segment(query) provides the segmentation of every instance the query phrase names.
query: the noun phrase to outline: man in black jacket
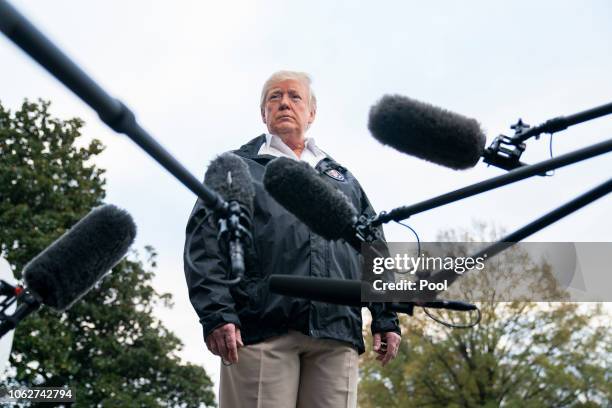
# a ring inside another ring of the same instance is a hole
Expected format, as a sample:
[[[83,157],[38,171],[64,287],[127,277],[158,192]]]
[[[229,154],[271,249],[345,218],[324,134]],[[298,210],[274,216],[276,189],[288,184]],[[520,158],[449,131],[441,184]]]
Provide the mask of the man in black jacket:
[[[350,245],[342,241],[327,241],[314,233],[276,202],[262,187],[262,178],[266,164],[275,157],[284,156],[307,162],[337,188],[343,192],[360,212],[370,215],[374,212],[365,194],[352,174],[324,153],[306,133],[316,114],[316,99],[311,89],[308,74],[282,70],[272,75],[264,85],[261,100],[261,116],[269,132],[250,141],[234,153],[242,157],[248,165],[256,190],[253,219],[253,242],[245,276],[237,287],[229,287],[206,280],[207,276],[224,276],[228,266],[227,254],[217,241],[217,231],[209,211],[198,200],[187,224],[187,236],[192,238],[185,252],[195,267],[195,271],[185,263],[185,272],[191,301],[203,325],[205,341],[210,351],[226,362],[221,368],[220,407],[315,407],[356,406],[357,356],[364,351],[360,308],[314,302],[272,294],[266,288],[270,274],[283,274],[360,280],[360,256]],[[383,365],[395,357],[401,339],[397,316],[377,305],[371,307],[374,348]]]

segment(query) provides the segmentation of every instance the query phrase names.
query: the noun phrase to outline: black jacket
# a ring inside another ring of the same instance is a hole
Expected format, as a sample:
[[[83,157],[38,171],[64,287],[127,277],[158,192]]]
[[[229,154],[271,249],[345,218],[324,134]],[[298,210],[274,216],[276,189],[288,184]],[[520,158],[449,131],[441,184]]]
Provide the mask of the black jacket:
[[[258,152],[265,139],[265,135],[261,135],[233,152],[245,159],[254,180],[256,194],[253,218],[254,254],[250,256],[245,277],[238,286],[230,288],[206,280],[207,274],[223,277],[229,264],[225,251],[217,241],[217,230],[208,211],[200,200],[197,201],[188,221],[186,232],[188,237],[196,230],[191,243],[185,250],[185,257],[189,255],[197,270],[192,270],[185,261],[185,273],[191,302],[199,317],[206,337],[216,328],[226,323],[233,323],[241,327],[241,335],[245,344],[254,344],[270,337],[286,333],[300,316],[305,323],[307,333],[313,337],[334,339],[350,343],[362,353],[364,349],[360,308],[315,302],[273,294],[267,290],[268,276],[275,274],[338,278],[359,280],[361,275],[360,255],[344,241],[328,241],[310,231],[306,226],[274,200],[264,189],[262,182],[265,165],[275,157],[267,155],[258,156]],[[360,212],[370,214],[374,212],[365,194],[352,174],[331,159],[325,159],[316,166],[319,171],[322,167],[335,169],[344,175],[344,182],[322,174],[345,194]],[[380,304],[369,308],[373,316],[372,333],[392,331],[399,333],[398,319],[394,313],[383,310]]]

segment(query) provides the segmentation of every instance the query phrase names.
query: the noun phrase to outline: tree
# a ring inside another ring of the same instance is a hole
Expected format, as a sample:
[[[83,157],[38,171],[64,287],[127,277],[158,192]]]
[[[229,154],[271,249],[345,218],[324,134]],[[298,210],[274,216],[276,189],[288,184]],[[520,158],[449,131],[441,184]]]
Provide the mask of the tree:
[[[498,302],[492,285],[482,285],[487,280],[476,271],[463,277],[457,282],[465,294],[471,291],[487,292],[490,301],[477,303],[483,312],[480,324],[470,329],[452,329],[433,322],[420,313],[411,318],[402,317],[403,338],[397,358],[385,367],[381,367],[371,354],[364,355],[361,363],[359,397],[360,407],[584,407],[607,406],[612,400],[611,373],[612,337],[609,330],[609,319],[600,304],[584,304],[565,302]],[[514,248],[498,256],[506,258],[495,266],[506,265],[508,270],[494,272],[512,275],[518,267],[528,269],[528,276],[536,277],[530,284],[542,295],[544,300],[558,300],[563,291],[551,284],[549,265],[535,263],[519,249]],[[457,316],[457,312],[441,312],[436,317],[464,324],[472,317]],[[469,239],[453,234],[445,234],[446,241],[464,242]]]
[[[119,263],[108,276],[69,310],[60,314],[43,308],[20,323],[15,332],[11,364],[17,369],[13,380],[23,386],[72,387],[77,399],[76,406],[129,406],[148,407],[177,406],[195,407],[215,405],[211,381],[203,368],[192,364],[184,364],[176,354],[182,347],[180,340],[163,326],[152,314],[155,304],[171,305],[171,295],[156,292],[151,286],[156,255],[152,248],[146,247],[147,261],[143,263],[135,252]],[[0,250],[19,275],[25,264],[96,206],[102,204],[105,195],[103,173],[91,160],[103,150],[102,144],[95,139],[85,146],[77,148],[83,123],[80,119],[61,120],[50,116],[48,102],[33,103],[26,101],[13,114],[0,105]]]

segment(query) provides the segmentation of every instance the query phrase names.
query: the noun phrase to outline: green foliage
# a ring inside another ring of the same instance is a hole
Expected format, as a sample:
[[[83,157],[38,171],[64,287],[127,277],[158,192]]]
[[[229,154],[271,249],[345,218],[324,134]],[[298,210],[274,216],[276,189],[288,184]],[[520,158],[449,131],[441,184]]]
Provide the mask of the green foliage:
[[[360,407],[592,407],[607,406],[612,400],[611,372],[612,358],[612,338],[609,328],[609,313],[598,304],[584,304],[564,302],[498,302],[493,289],[489,294],[491,302],[479,303],[482,313],[481,323],[472,329],[451,329],[434,322],[419,311],[413,318],[402,318],[403,336],[398,357],[384,368],[380,367],[372,352],[362,356],[359,392]],[[559,299],[561,291],[550,283],[548,265],[536,265],[523,252],[510,251],[504,255],[513,257],[514,262],[503,261],[499,264],[521,266],[542,279],[531,282],[532,288],[544,298]],[[489,289],[481,287],[485,280],[475,272],[459,280],[466,291],[482,293]],[[459,324],[465,324],[471,317],[457,316],[457,312],[439,312],[436,317]],[[468,241],[467,237],[451,236],[450,241]]]
[[[176,353],[183,347],[180,340],[163,326],[152,314],[154,306],[161,303],[170,306],[170,295],[157,293],[151,286],[155,265],[155,254],[152,248],[146,248],[148,259],[145,265],[135,253],[121,261],[103,281],[65,313],[59,314],[45,308],[21,322],[16,330],[11,361],[16,370],[15,381],[24,386],[71,387],[76,391],[77,406],[132,407],[151,407],[176,406],[195,407],[215,405],[211,381],[202,367],[182,363]],[[104,197],[103,170],[96,168],[91,159],[104,150],[101,143],[95,139],[83,147],[77,147],[83,122],[78,119],[64,121],[50,117],[47,102],[32,103],[26,101],[14,114],[0,107],[0,251],[19,272],[27,262],[94,207],[101,204]]]
[[[93,207],[101,204],[104,197],[103,171],[85,163],[103,150],[101,143],[95,139],[86,147],[76,148],[74,144],[80,136],[81,120],[75,119],[64,121],[51,117],[48,111],[49,102],[32,103],[25,101],[21,108],[12,115],[0,105],[0,222],[0,249],[17,271],[21,270],[26,262],[43,249],[52,240],[56,238]]]

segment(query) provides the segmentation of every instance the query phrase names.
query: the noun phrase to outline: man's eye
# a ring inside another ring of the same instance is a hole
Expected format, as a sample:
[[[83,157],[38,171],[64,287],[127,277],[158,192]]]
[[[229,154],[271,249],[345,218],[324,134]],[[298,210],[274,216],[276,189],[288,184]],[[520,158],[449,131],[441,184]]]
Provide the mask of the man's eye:
[[[293,95],[292,98],[295,99],[300,100],[302,99],[301,96],[297,95]]]

